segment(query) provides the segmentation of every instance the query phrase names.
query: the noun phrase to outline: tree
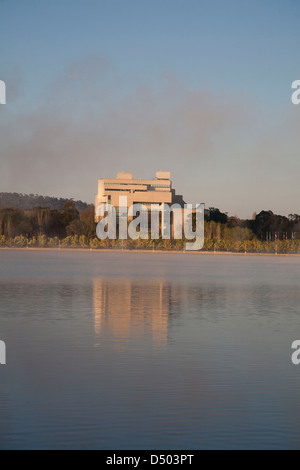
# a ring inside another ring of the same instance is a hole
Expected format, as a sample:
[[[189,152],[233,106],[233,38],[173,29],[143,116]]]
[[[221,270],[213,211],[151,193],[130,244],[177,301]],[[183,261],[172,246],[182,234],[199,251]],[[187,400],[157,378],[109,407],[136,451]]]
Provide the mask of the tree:
[[[214,222],[223,224],[227,223],[228,217],[226,213],[222,213],[218,208],[211,207],[209,208],[210,214],[210,221],[214,221]]]
[[[69,201],[64,203],[61,214],[61,219],[65,227],[66,227],[73,221],[79,218],[79,213],[75,206],[75,204],[73,201]]]

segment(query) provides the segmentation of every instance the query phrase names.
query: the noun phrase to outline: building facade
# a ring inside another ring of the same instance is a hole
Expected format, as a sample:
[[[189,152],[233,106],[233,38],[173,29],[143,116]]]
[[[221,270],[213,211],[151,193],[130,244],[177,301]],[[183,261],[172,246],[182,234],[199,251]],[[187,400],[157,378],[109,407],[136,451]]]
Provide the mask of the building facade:
[[[119,198],[123,196],[127,196],[127,207],[137,203],[143,204],[147,207],[153,204],[168,204],[166,205],[179,204],[183,209],[184,203],[182,196],[176,195],[175,191],[172,187],[172,183],[170,179],[170,172],[164,171],[157,171],[156,178],[147,180],[145,179],[133,179],[132,173],[119,172],[117,178],[109,179],[98,179],[98,192],[95,198],[95,219],[97,223],[100,219],[98,215],[98,207],[102,204],[112,204],[117,210],[119,205]]]

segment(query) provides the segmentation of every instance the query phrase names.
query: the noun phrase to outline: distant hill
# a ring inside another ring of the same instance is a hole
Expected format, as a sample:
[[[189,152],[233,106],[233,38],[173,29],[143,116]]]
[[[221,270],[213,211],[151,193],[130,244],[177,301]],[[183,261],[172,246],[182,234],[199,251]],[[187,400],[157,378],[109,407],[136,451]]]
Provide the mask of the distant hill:
[[[51,197],[47,196],[43,196],[31,194],[27,195],[28,194],[14,193],[0,192],[0,208],[7,207],[12,207],[22,209],[24,210],[33,208],[38,207],[61,210],[65,202],[73,201],[78,211],[86,209],[88,204],[79,200],[80,201],[75,201],[72,199]]]

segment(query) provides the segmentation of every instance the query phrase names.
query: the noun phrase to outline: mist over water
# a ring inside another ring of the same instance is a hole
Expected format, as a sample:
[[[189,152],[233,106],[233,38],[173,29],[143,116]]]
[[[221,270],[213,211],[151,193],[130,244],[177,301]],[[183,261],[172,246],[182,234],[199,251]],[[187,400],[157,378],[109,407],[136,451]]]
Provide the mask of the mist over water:
[[[183,254],[34,251],[0,251],[0,339],[6,342],[8,364],[0,367],[0,448],[58,448],[128,449],[275,448],[299,448],[300,410],[298,397],[300,369],[291,362],[291,342],[300,338],[299,293],[299,259],[295,257],[241,256]]]

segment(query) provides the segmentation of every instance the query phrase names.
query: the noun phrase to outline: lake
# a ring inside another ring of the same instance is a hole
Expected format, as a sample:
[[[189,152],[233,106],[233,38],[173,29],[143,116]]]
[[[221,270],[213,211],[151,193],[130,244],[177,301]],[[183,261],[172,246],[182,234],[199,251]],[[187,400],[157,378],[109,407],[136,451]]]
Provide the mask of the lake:
[[[0,448],[5,449],[226,449],[295,449],[300,447],[300,367],[291,363],[291,343],[300,337],[300,258],[272,256],[239,256],[133,252],[0,250],[0,339],[6,343],[7,365],[0,365]]]

